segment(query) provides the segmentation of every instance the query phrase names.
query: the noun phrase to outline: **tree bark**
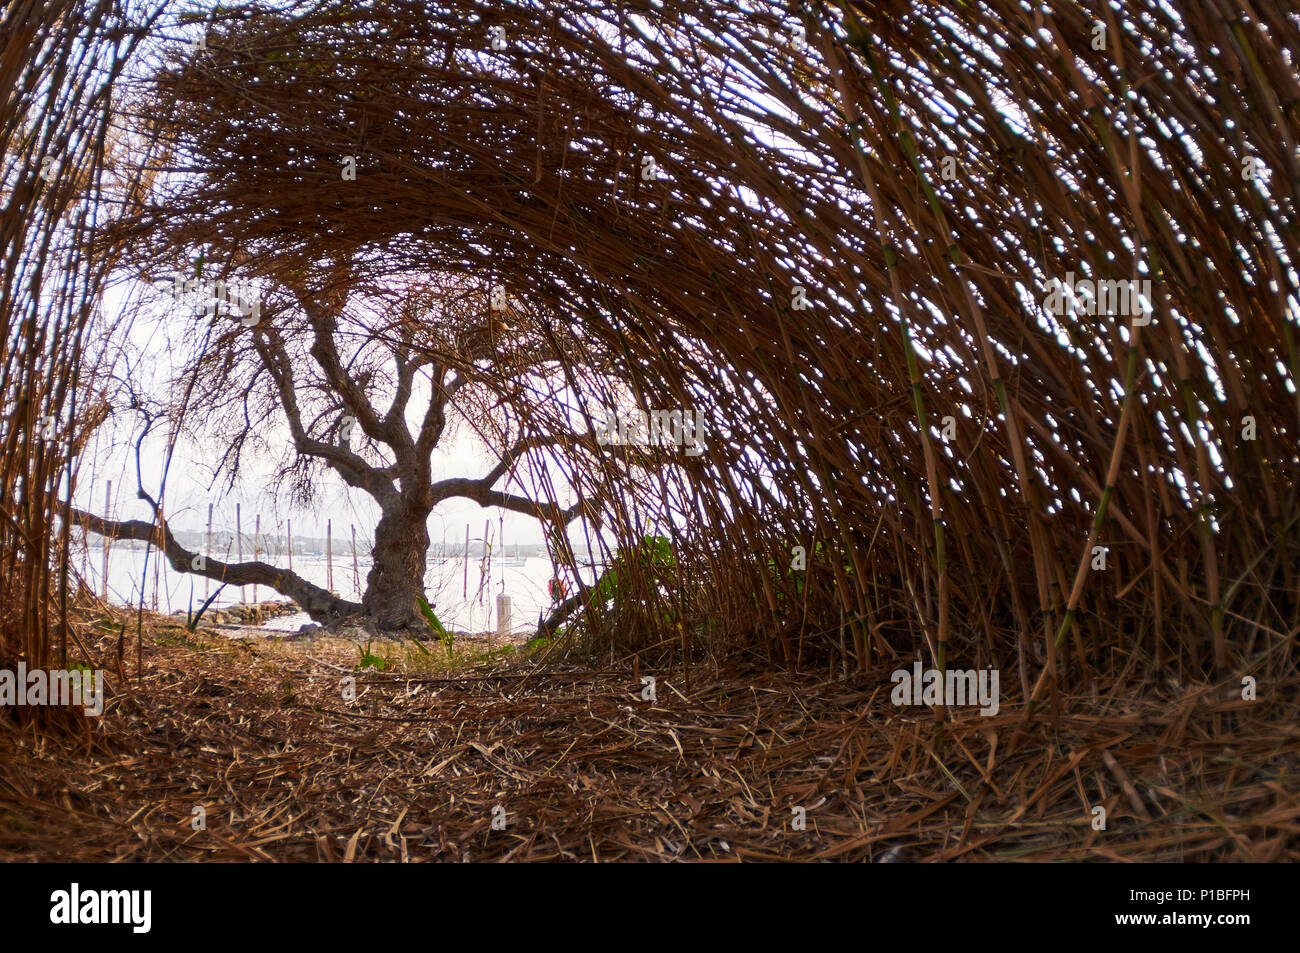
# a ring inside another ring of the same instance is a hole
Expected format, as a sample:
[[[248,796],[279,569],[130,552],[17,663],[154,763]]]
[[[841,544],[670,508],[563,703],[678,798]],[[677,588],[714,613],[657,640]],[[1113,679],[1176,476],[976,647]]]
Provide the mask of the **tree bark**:
[[[376,527],[371,569],[368,574],[361,608],[384,630],[408,627],[423,629],[424,623],[416,598],[424,595],[424,579],[427,553],[430,543],[427,526],[430,511],[406,502],[384,509]]]

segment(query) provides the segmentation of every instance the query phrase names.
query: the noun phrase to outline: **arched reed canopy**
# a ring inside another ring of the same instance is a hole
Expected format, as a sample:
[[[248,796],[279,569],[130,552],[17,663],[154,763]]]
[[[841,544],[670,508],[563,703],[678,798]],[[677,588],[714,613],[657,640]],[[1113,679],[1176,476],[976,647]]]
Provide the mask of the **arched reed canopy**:
[[[111,226],[96,230],[93,259],[162,282],[199,250],[235,276],[339,298],[405,281],[468,281],[477,301],[503,285],[516,318],[492,331],[498,392],[520,422],[543,419],[588,435],[556,453],[627,552],[663,535],[672,557],[626,561],[642,597],[585,619],[595,637],[637,646],[754,648],[783,666],[833,651],[865,669],[917,652],[936,663],[1019,664],[1026,691],[1040,691],[1069,664],[1078,673],[1110,664],[1112,646],[1151,663],[1211,668],[1261,653],[1289,665],[1297,622],[1297,123],[1297,15],[1279,6],[1144,0],[1124,6],[1006,2],[633,2],[247,3],[188,18],[180,5],[121,9],[82,32],[102,45],[111,23],[148,28],[111,102],[121,138],[114,172],[141,187],[118,189]],[[603,446],[595,437],[599,417],[617,404],[704,413],[704,453]],[[6,496],[5,560],[31,560],[22,536],[57,508],[52,462],[10,452]],[[31,262],[8,251],[5,344],[16,355],[59,325],[11,275]],[[6,185],[30,207],[39,149],[11,128],[38,106],[39,79],[7,87],[6,160],[25,141],[24,163]],[[568,372],[563,393],[514,389],[506,352],[523,340],[545,348]],[[66,386],[83,355],[57,350],[21,381],[58,414],[77,421]],[[30,415],[5,388],[9,445],[21,451]],[[11,213],[5,227],[28,245],[56,229]],[[87,142],[79,153],[92,171],[107,160]]]

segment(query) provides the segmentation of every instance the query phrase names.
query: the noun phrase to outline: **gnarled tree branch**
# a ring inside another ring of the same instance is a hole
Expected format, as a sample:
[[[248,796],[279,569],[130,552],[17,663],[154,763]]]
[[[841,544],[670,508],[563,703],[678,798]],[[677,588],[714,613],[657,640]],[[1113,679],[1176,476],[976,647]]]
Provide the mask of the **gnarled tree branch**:
[[[160,525],[140,520],[111,520],[70,507],[69,518],[87,531],[114,539],[132,539],[158,545],[159,527],[163,537],[163,552],[174,569],[179,572],[195,574],[234,585],[264,585],[289,597],[314,618],[334,619],[361,612],[361,605],[339,598],[288,570],[275,567],[259,561],[235,563],[227,563],[205,556],[201,567],[195,564],[200,555],[180,546],[164,520]]]

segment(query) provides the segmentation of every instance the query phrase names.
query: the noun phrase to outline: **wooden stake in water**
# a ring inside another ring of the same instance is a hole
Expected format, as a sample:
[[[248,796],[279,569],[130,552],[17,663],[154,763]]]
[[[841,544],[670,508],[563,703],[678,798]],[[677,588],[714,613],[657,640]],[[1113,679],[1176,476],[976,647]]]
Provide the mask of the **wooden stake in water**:
[[[327,545],[326,549],[327,567],[327,587],[330,592],[334,594],[334,586],[332,568],[332,521],[327,519]]]
[[[354,575],[354,591],[359,598],[361,594],[361,586],[360,582],[355,532],[355,524],[350,524],[351,530],[352,556]]]
[[[157,530],[157,539],[158,555],[154,563],[155,569],[153,593],[153,608],[156,613],[159,608],[159,586],[162,558],[164,551],[163,504],[160,498],[159,507],[159,518]]]
[[[240,504],[236,503],[236,533],[237,555],[239,563],[243,563],[242,550],[242,538],[241,519]],[[240,586],[240,603],[245,604],[245,586]]]
[[[468,523],[466,529],[464,550],[463,551],[463,600],[467,598],[468,562],[469,545],[470,537],[470,528]]]
[[[254,561],[258,561],[260,556],[260,513],[255,515],[255,531],[253,541],[254,555]],[[258,604],[258,587],[256,583],[253,586],[253,603]]]
[[[288,567],[291,572],[293,568],[293,548],[292,525],[291,520],[287,520],[287,539],[288,561]]]
[[[102,598],[107,603],[109,590],[108,583],[109,560],[111,541],[111,537],[106,535],[103,539],[103,563]],[[111,519],[111,502],[112,480],[107,481],[105,512],[105,517]]]
[[[204,556],[206,566],[206,559],[211,557],[212,530],[213,508],[213,504],[209,503],[208,508],[206,540]],[[206,575],[204,578],[204,593],[205,603],[209,595],[209,590],[210,580]]]
[[[483,540],[484,549],[483,558],[481,565],[479,599],[482,605],[484,589],[483,580],[484,573],[490,571],[490,552],[488,538],[490,531],[490,518],[485,521],[485,528]]]

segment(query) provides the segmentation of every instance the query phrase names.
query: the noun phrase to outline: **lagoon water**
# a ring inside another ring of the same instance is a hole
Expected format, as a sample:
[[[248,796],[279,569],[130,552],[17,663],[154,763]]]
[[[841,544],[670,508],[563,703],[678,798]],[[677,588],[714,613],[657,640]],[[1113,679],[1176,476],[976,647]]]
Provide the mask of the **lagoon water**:
[[[548,557],[526,557],[521,565],[502,565],[498,558],[485,567],[483,558],[471,555],[468,562],[468,590],[465,594],[465,565],[459,557],[429,558],[425,580],[426,595],[443,626],[460,631],[481,632],[497,629],[496,596],[503,592],[511,597],[510,632],[529,632],[537,627],[539,614],[545,614],[552,606],[547,583],[556,574]],[[221,584],[193,575],[177,573],[155,552],[150,554],[144,590],[146,608],[154,608],[155,576],[157,567],[157,610],[164,613],[183,612],[192,604],[196,611],[210,594]],[[109,555],[109,602],[119,605],[138,605],[145,562],[144,550],[116,546]],[[370,558],[359,556],[355,579],[351,555],[335,554],[333,562],[334,591],[342,598],[358,601],[370,567]],[[281,600],[285,597],[266,587],[225,587],[213,602],[213,607],[225,607],[245,602]],[[102,548],[92,545],[91,553],[76,552],[71,568],[82,575],[96,594],[102,592]],[[324,555],[294,554],[293,571],[314,584],[327,587],[329,571]],[[293,630],[311,620],[304,614],[294,614],[267,621],[266,628]],[[594,577],[589,569],[583,572],[583,580],[590,583]]]

